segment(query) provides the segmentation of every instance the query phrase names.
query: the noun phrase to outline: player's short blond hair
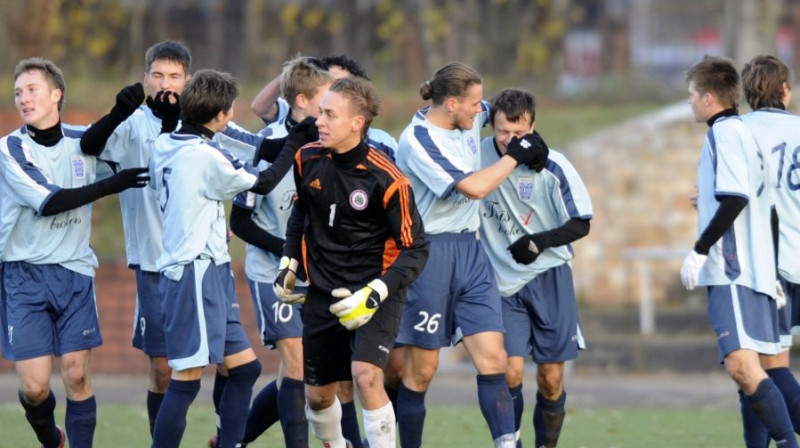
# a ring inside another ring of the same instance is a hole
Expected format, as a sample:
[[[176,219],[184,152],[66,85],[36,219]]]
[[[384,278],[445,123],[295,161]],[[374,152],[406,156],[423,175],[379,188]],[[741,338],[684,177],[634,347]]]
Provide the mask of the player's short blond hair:
[[[52,88],[60,90],[62,94],[58,104],[58,110],[61,110],[65,98],[66,88],[65,80],[62,72],[52,61],[39,57],[35,57],[23,60],[16,65],[14,79],[15,80],[24,73],[31,71],[40,71]]]
[[[329,92],[336,92],[344,96],[349,100],[350,108],[354,115],[362,115],[365,119],[365,124],[362,130],[362,137],[366,136],[366,134],[374,118],[379,114],[380,106],[380,99],[377,90],[371,82],[363,78],[349,76],[335,81],[330,88]]]
[[[280,87],[283,98],[293,107],[297,96],[301,94],[310,99],[316,94],[318,89],[323,85],[331,83],[334,79],[330,72],[324,69],[318,59],[303,56],[299,56],[283,64],[282,77]]]

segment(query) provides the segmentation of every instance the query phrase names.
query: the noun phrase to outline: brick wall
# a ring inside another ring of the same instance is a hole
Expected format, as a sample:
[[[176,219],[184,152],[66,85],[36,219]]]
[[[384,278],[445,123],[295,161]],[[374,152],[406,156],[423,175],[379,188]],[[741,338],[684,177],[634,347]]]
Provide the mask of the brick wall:
[[[148,367],[147,357],[140,351],[131,347],[132,323],[135,304],[136,283],[133,273],[123,262],[102,261],[96,277],[96,292],[101,331],[105,343],[93,352],[92,363],[92,372],[105,373],[139,373],[146,374]],[[278,362],[277,352],[268,350],[261,346],[257,326],[253,312],[253,305],[242,264],[234,264],[237,294],[241,308],[242,321],[252,344],[265,372],[277,372]],[[0,359],[0,372],[13,371],[13,363]]]

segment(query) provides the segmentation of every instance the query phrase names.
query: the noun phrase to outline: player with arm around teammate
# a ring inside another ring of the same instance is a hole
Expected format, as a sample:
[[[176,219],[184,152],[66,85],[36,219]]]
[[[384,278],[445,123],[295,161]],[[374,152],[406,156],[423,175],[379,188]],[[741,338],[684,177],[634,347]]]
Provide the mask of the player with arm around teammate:
[[[159,286],[166,338],[167,358],[172,371],[172,378],[157,417],[153,438],[153,447],[178,447],[183,434],[186,412],[199,390],[203,366],[212,363],[223,363],[230,374],[221,395],[221,426],[219,447],[236,447],[243,435],[245,418],[254,383],[262,371],[240,322],[227,246],[227,230],[222,202],[247,189],[265,195],[283,178],[289,166],[278,162],[266,170],[258,171],[248,163],[240,161],[212,141],[214,134],[225,129],[233,114],[232,107],[239,90],[231,75],[210,70],[200,70],[186,85],[180,99],[183,122],[179,131],[159,136],[151,158],[151,165],[163,218],[163,251],[158,261],[161,277]],[[292,158],[297,147],[306,141],[305,135],[299,135],[300,141],[289,138],[278,159]]]
[[[791,97],[789,69],[782,61],[772,55],[759,55],[750,60],[743,68],[741,74],[745,98],[753,111],[741,117],[746,126],[750,130],[770,167],[770,182],[774,184],[775,202],[779,220],[777,232],[778,242],[778,274],[780,283],[786,299],[786,305],[779,310],[779,325],[782,350],[777,356],[761,356],[762,366],[781,392],[789,412],[796,434],[800,425],[800,386],[790,370],[789,351],[792,341],[792,333],[800,323],[800,265],[795,261],[800,239],[800,178],[797,171],[800,167],[800,117],[787,111]],[[742,406],[745,417],[745,440],[748,447],[766,447],[770,443],[766,428],[748,406]],[[743,405],[747,405],[747,400],[742,400]]]
[[[485,196],[481,202],[481,219],[480,234],[496,276],[502,300],[505,348],[508,355],[507,383],[514,402],[515,423],[518,442],[523,408],[522,382],[524,374],[524,357],[530,354],[537,365],[537,391],[533,422],[536,447],[556,447],[565,414],[566,391],[563,384],[564,362],[577,358],[577,351],[585,347],[580,329],[570,261],[574,257],[570,243],[588,234],[592,215],[591,201],[584,185],[575,169],[561,153],[550,150],[546,166],[538,171],[525,166],[518,166],[499,187]],[[510,140],[534,132],[536,112],[536,98],[528,92],[515,89],[504,89],[492,99],[490,117],[494,136],[483,139],[481,147],[481,166],[490,166],[505,154]]]
[[[746,400],[768,429],[769,436],[781,447],[797,447],[797,443],[787,409],[780,391],[761,366],[758,355],[776,355],[781,351],[778,326],[775,256],[771,235],[772,185],[766,173],[762,153],[751,133],[738,116],[736,109],[740,95],[739,74],[728,59],[706,56],[687,71],[689,101],[696,121],[708,123],[709,128],[701,154],[697,175],[698,238],[691,253],[684,260],[681,270],[681,281],[688,290],[702,285],[708,287],[708,314],[717,337],[720,361],[739,388],[742,401]]]
[[[490,429],[495,447],[513,447],[515,443],[512,403],[505,380],[507,361],[504,345],[500,295],[483,246],[477,235],[479,224],[479,201],[498,186],[521,163],[543,166],[547,156],[547,147],[535,135],[529,135],[511,142],[506,153],[490,166],[479,168],[480,129],[488,120],[488,104],[483,101],[482,79],[472,68],[460,63],[451,63],[441,68],[420,89],[421,98],[431,101],[431,106],[418,111],[400,138],[397,155],[398,166],[409,177],[431,246],[430,260],[417,280],[410,285],[398,341],[405,353],[405,363],[397,399],[398,419],[401,443],[406,448],[421,447],[425,412],[424,397],[437,368],[439,348],[450,345],[457,326],[463,331],[463,341],[477,371],[479,404]]]
[[[365,431],[371,448],[395,447],[394,412],[383,388],[383,370],[398,331],[407,286],[419,273],[427,260],[428,246],[408,180],[384,154],[365,144],[366,131],[378,110],[378,98],[374,87],[366,80],[348,77],[336,81],[322,99],[320,116],[317,121],[321,141],[303,148],[297,153],[294,171],[298,195],[289,223],[282,267],[275,284],[276,294],[286,300],[297,300],[293,288],[296,269],[302,260],[308,274],[309,286],[303,309],[304,378],[306,385],[306,414],[314,434],[326,447],[343,448],[347,445],[340,426],[341,408],[336,393],[338,382],[353,380],[364,410]]]
[[[61,372],[67,394],[66,431],[70,446],[77,448],[91,447],[96,423],[96,403],[91,384],[90,369],[91,350],[102,344],[95,302],[94,279],[97,260],[90,245],[91,201],[132,187],[141,188],[147,183],[146,168],[129,169],[97,182],[96,155],[105,143],[102,139],[82,147],[85,127],[63,124],[59,118],[66,88],[62,71],[51,62],[40,58],[31,58],[19,62],[15,71],[14,91],[15,105],[24,123],[21,128],[0,139],[0,168],[4,183],[0,232],[2,260],[2,340],[4,357],[14,362],[21,384],[19,395],[26,417],[42,446],[48,448],[64,446],[64,433],[55,425],[54,410],[57,402],[49,386],[54,356],[61,356]]]

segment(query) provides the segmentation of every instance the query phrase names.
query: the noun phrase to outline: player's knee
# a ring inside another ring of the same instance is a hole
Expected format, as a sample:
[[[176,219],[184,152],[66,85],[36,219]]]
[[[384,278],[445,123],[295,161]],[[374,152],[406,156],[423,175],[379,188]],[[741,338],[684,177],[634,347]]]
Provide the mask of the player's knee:
[[[482,374],[506,373],[508,368],[507,352],[503,349],[498,350],[486,353],[479,359],[475,363],[479,373]]]
[[[354,400],[354,383],[351,381],[339,381],[337,388],[337,395],[341,403],[348,403]]]
[[[90,387],[89,382],[89,374],[82,364],[78,363],[71,363],[62,367],[62,374],[65,386],[69,392],[87,392]]]
[[[172,373],[172,370],[169,366],[165,358],[151,358],[151,367],[150,371],[151,379],[151,386],[154,392],[163,394],[166,393]]]
[[[368,369],[356,369],[353,373],[353,381],[358,390],[364,392],[374,391],[379,389],[383,391],[383,379],[380,370],[376,368],[374,369]]]
[[[757,380],[757,375],[753,372],[754,368],[746,362],[739,360],[726,360],[725,366],[729,375],[738,386],[743,389],[746,390],[754,389],[754,384]]]
[[[32,405],[37,405],[43,402],[50,394],[50,389],[48,384],[44,384],[31,382],[23,382],[21,390],[22,398],[28,403]]]
[[[523,370],[512,367],[510,365],[506,372],[505,377],[506,375],[506,381],[507,385],[511,388],[518,387],[523,381]]]
[[[310,409],[316,412],[319,412],[329,408],[334,404],[335,399],[335,395],[329,396],[326,394],[317,393],[313,391],[308,391],[307,388],[306,399],[306,403],[309,408]]]
[[[403,381],[411,385],[413,390],[426,390],[433,379],[438,366],[435,364],[424,363],[415,365],[414,368],[409,371],[405,371],[403,375]]]

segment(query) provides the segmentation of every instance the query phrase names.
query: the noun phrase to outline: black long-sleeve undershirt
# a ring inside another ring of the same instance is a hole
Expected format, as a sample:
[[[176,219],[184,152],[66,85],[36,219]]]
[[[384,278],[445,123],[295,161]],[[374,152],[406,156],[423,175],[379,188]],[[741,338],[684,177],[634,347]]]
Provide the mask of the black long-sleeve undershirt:
[[[252,219],[253,210],[240,207],[234,204],[231,209],[231,213],[230,224],[232,232],[238,237],[247,243],[280,257],[284,247],[285,241],[281,238],[273,235],[262,228]]]
[[[556,247],[569,244],[588,235],[590,228],[590,220],[586,219],[572,218],[563,225],[554,229],[534,234],[532,238],[540,253],[546,249],[552,247]]]
[[[738,196],[728,195],[721,195],[716,197],[720,204],[719,207],[700,237],[694,245],[694,249],[698,254],[707,255],[710,249],[723,235],[733,224],[736,218],[747,205],[749,199]]]

